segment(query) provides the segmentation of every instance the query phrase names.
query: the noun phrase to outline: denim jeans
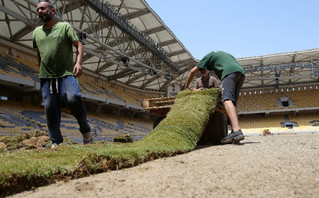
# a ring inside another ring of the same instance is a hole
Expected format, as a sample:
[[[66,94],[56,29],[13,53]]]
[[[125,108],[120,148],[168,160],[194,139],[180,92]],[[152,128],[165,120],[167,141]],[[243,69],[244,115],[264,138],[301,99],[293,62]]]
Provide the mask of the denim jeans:
[[[60,95],[62,98],[70,108],[72,114],[76,119],[79,125],[81,133],[87,133],[91,130],[86,118],[86,114],[85,109],[82,102],[79,86],[78,80],[73,76],[66,76],[61,78],[55,79],[41,79],[41,87],[42,95],[45,111],[49,133],[51,141],[58,144],[63,142],[63,138],[60,130],[61,116],[61,106]]]

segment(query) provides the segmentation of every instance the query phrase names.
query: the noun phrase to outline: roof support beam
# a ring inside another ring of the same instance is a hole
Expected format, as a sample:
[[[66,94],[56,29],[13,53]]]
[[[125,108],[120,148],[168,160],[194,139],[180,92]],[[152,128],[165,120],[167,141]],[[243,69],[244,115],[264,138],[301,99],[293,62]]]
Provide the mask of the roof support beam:
[[[136,18],[147,14],[151,12],[147,9],[142,9],[144,10],[139,10],[139,11],[124,15],[123,14],[123,18],[124,18],[128,20]]]
[[[164,26],[158,26],[160,27],[153,28],[146,31],[143,32],[148,35],[162,31],[166,29]]]
[[[312,78],[312,76],[310,73],[309,75],[305,75],[291,76],[283,76],[279,77],[271,76],[265,77],[267,76],[260,76],[248,77],[250,76],[245,77],[245,80],[277,80],[275,79],[281,80],[298,79],[307,79]]]
[[[173,44],[177,43],[176,42],[176,40],[174,39],[173,39],[163,42],[160,43],[161,46],[167,46]]]
[[[143,77],[144,76],[146,75],[142,73],[137,75],[136,75],[126,82],[126,84],[130,84],[138,79]]]
[[[265,66],[248,67],[244,67],[245,72],[250,73],[262,71],[269,71],[281,70],[289,68],[299,68],[297,67],[304,68],[312,68],[311,63],[307,62],[298,62],[300,63],[295,62],[294,63],[282,64],[273,65]]]
[[[161,77],[162,76],[158,74],[148,80],[144,83],[143,84],[141,87],[143,89],[145,89],[146,86],[151,83],[155,80]]]
[[[187,52],[184,50],[179,50],[181,51],[177,51],[170,53],[169,54],[170,57],[178,55],[185,53]]]
[[[107,78],[109,81],[119,79],[117,78],[121,78],[128,75],[136,73],[138,71],[135,71],[129,68],[128,68],[124,70],[123,70],[120,72],[111,76],[108,76]]]
[[[140,43],[146,47],[156,55],[162,59],[165,63],[171,67],[176,71],[180,70],[179,69],[170,59],[167,54],[165,50],[159,46],[156,42],[149,37],[147,37],[139,32],[137,29],[126,21],[119,17],[119,15],[111,10],[108,4],[104,4],[99,1],[89,0],[84,1],[87,2],[94,10],[108,18],[115,24],[120,28],[125,31],[138,41]],[[82,0],[83,3],[84,0]]]
[[[15,18],[16,18],[21,21],[30,26],[35,26],[35,24],[30,21],[26,18],[20,15],[5,7],[0,5],[0,11],[1,11]]]

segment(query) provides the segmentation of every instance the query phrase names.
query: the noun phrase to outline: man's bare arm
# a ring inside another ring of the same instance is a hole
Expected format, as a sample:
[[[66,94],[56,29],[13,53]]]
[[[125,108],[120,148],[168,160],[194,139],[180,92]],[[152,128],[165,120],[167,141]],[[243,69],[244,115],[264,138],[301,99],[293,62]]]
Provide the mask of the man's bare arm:
[[[75,75],[75,77],[80,77],[82,74],[82,65],[83,51],[83,47],[80,41],[76,41],[72,43],[77,50],[77,55],[76,62],[74,66],[73,72]]]
[[[187,79],[187,81],[185,85],[185,89],[188,89],[189,87],[189,85],[198,71],[199,71],[200,68],[196,66],[191,69]]]

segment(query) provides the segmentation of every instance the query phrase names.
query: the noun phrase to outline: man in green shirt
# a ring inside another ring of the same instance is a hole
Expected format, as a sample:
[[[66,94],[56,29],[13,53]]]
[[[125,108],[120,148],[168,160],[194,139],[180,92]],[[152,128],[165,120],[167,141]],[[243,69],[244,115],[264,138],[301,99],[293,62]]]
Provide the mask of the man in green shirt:
[[[221,140],[221,143],[225,144],[228,143],[238,142],[244,139],[244,136],[242,132],[239,124],[237,112],[236,108],[239,95],[242,86],[245,78],[245,73],[243,69],[234,57],[228,53],[221,51],[214,51],[207,54],[195,67],[191,69],[189,74],[185,86],[186,90],[196,74],[200,69],[204,69],[213,70],[217,76],[221,80],[222,96],[222,101],[229,119],[230,119],[230,122],[232,130],[230,134]]]
[[[82,66],[83,48],[74,30],[71,25],[65,22],[57,22],[54,17],[55,15],[55,9],[49,1],[40,1],[37,5],[37,10],[39,17],[43,20],[44,25],[36,28],[33,33],[33,47],[37,50],[38,60],[40,71],[39,77],[41,82],[41,90],[47,121],[50,138],[52,142],[52,149],[64,141],[60,131],[61,111],[60,96],[62,96],[67,102],[72,114],[77,120],[80,127],[80,131],[83,136],[83,144],[92,143],[92,137],[90,131],[91,130],[86,118],[86,113],[82,102],[78,79],[76,78],[82,76]],[[77,55],[75,65],[73,62],[73,45],[77,51]]]

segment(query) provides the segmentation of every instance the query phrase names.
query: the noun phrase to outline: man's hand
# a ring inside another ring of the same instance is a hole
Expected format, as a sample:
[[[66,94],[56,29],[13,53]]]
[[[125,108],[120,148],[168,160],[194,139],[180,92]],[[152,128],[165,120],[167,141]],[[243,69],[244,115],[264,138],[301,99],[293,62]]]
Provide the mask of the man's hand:
[[[204,90],[202,87],[197,89],[195,88],[194,87],[193,91],[199,91]]]
[[[73,72],[75,76],[76,77],[80,77],[82,74],[82,66],[80,64],[76,64],[74,67]]]

